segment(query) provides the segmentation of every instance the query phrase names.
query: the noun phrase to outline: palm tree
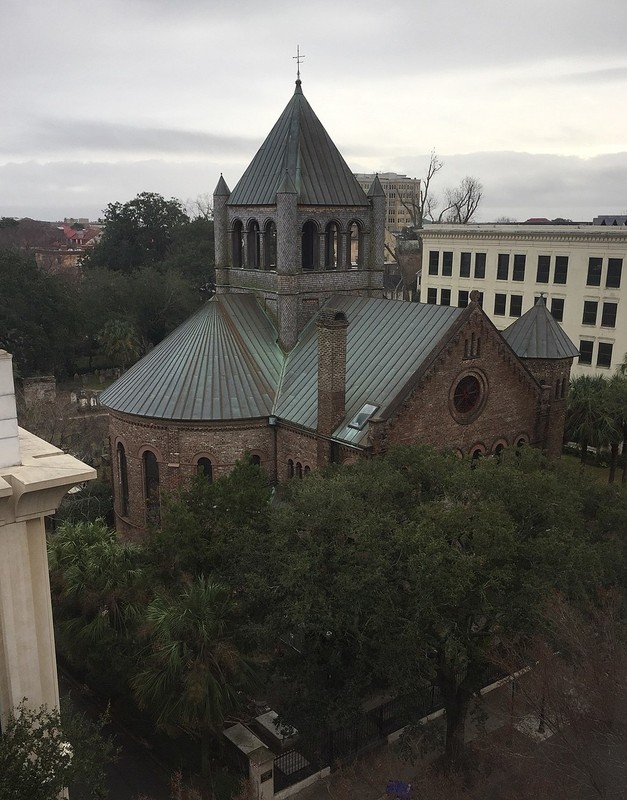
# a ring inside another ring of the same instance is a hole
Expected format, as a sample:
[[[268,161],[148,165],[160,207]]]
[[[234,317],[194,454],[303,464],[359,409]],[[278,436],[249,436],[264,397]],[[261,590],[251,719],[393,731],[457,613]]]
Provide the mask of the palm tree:
[[[201,737],[202,773],[207,776],[209,765],[209,744],[221,730],[224,719],[240,704],[240,691],[251,685],[252,672],[250,663],[241,653],[234,641],[237,619],[237,608],[227,587],[201,576],[193,579],[181,593],[173,597],[163,593],[157,595],[147,609],[145,633],[147,645],[141,656],[141,667],[131,682],[138,705],[152,713],[158,726],[165,730],[183,729]]]
[[[114,318],[106,322],[98,335],[98,341],[105,356],[124,371],[126,367],[138,359],[142,351],[141,343],[136,329],[132,322],[124,319]]]
[[[616,430],[616,435],[611,444],[611,459],[609,483],[614,482],[618,458],[619,445],[622,441],[622,483],[627,484],[627,359],[610,379],[607,386],[607,394],[609,411],[613,418]]]
[[[601,375],[590,376],[585,375],[576,377],[571,381],[568,398],[566,426],[567,435],[573,440],[579,443],[581,452],[581,462],[585,465],[588,445],[598,447],[608,445],[616,436],[616,425],[608,407],[607,388],[607,380]]]

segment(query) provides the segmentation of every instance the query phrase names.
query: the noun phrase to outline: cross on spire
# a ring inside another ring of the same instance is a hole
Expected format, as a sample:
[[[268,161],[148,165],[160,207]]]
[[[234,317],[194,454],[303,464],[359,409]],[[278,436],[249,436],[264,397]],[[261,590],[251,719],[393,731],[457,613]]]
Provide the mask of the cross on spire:
[[[297,55],[293,57],[292,58],[297,61],[297,81],[300,81],[300,65],[301,61],[306,57],[300,54],[300,49],[298,44],[297,47]]]

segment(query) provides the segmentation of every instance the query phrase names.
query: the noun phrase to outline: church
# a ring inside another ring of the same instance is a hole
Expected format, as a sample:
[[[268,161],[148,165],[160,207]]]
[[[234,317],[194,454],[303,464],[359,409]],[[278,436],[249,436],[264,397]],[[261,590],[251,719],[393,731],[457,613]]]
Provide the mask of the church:
[[[214,193],[216,293],[206,304],[103,393],[100,402],[109,409],[117,527],[127,534],[139,533],[158,516],[160,495],[199,470],[210,480],[229,471],[245,454],[264,469],[273,483],[298,478],[330,463],[350,463],[398,444],[426,443],[471,458],[528,442],[556,458],[561,450],[570,367],[577,350],[548,311],[542,299],[501,334],[482,311],[480,291],[473,291],[465,309],[383,298],[385,195],[377,177],[365,193],[303,94],[300,78],[291,99],[232,192],[221,176]]]

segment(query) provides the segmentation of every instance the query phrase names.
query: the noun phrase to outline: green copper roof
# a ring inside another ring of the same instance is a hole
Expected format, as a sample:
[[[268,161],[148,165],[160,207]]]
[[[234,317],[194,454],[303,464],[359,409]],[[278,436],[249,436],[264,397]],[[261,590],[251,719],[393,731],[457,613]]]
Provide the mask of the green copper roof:
[[[184,420],[223,420],[262,417],[271,413],[278,386],[283,360],[282,352],[276,343],[277,332],[252,295],[221,295],[212,298],[196,313],[129,370],[101,395],[101,402],[110,409],[125,413],[163,419]]]
[[[546,359],[559,359],[572,358],[578,355],[579,351],[548,310],[544,299],[541,295],[537,300],[534,306],[501,333],[517,356],[521,358]]]
[[[294,95],[230,195],[228,205],[275,205],[277,192],[284,182],[287,172],[298,194],[298,203],[306,205],[353,206],[366,206],[369,201],[338,150],[302,93],[300,80],[297,80]]]
[[[337,438],[358,444],[367,438],[367,428],[358,431],[348,425],[366,402],[378,406],[377,415],[385,416],[386,408],[396,399],[408,382],[464,311],[457,308],[392,300],[341,295],[334,295],[325,304],[344,313],[348,321],[345,410],[345,418],[333,435]],[[301,335],[297,344],[288,357],[274,414],[309,429],[315,429],[317,425],[317,334],[315,319],[310,322]]]
[[[115,411],[157,419],[200,421],[258,418],[273,415],[313,431],[317,425],[317,334],[315,317],[303,331],[295,348],[285,356],[278,346],[276,330],[251,294],[217,295],[100,395],[102,404]],[[348,424],[367,402],[376,405],[380,416],[395,401],[408,382],[463,312],[456,308],[381,299],[335,295],[325,303],[347,316],[346,416],[334,434],[337,438],[358,444],[367,437],[367,428],[357,430]]]

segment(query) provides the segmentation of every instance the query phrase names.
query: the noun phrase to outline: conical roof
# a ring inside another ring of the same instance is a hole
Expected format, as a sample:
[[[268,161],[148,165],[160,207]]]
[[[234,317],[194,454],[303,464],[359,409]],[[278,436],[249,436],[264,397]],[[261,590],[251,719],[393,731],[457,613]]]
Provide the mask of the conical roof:
[[[160,419],[199,421],[241,419],[268,416],[272,411],[283,364],[283,355],[276,341],[277,337],[275,329],[252,295],[235,294],[215,296],[100,395],[102,404],[115,411]]]
[[[298,193],[298,203],[306,205],[367,206],[368,202],[365,194],[338,150],[302,93],[301,82],[297,80],[294,95],[232,192],[229,201],[229,205],[275,205],[277,191],[284,181],[286,170]]]
[[[579,355],[579,351],[547,309],[544,297],[540,296],[533,307],[501,333],[517,356],[521,358],[546,359],[559,359],[572,358]]]

